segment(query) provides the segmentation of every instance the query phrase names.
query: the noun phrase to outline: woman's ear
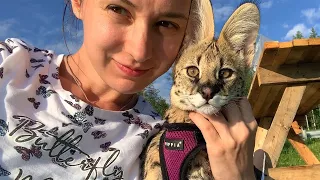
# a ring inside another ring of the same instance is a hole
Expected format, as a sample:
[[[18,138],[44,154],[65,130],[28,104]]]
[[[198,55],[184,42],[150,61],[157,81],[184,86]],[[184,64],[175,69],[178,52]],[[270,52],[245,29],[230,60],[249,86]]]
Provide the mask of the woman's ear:
[[[72,9],[74,14],[78,19],[82,19],[81,12],[81,10],[82,0],[70,0],[72,5]]]

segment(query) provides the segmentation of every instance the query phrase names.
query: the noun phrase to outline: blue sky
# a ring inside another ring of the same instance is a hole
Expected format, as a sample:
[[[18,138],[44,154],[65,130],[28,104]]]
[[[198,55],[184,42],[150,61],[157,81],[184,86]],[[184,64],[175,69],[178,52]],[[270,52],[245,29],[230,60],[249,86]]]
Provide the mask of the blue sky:
[[[0,19],[0,40],[10,37],[15,37],[20,38],[33,45],[41,48],[45,48],[54,50],[58,53],[67,53],[62,36],[61,26],[62,22],[62,16],[64,4],[64,0],[11,0],[1,4]],[[292,37],[298,30],[302,32],[305,37],[309,36],[310,28],[314,27],[320,35],[320,0],[260,0],[261,14],[261,23],[260,34],[261,34],[273,40],[282,41],[287,41],[292,39]],[[231,13],[239,4],[242,0],[212,0],[215,17],[215,21],[216,35],[220,32],[224,23]],[[170,87],[165,75],[155,81],[154,86],[160,89],[160,93],[164,98],[168,99]],[[83,31],[68,27],[73,33],[73,39],[81,39]],[[72,53],[80,46],[75,43],[70,43],[69,47]]]

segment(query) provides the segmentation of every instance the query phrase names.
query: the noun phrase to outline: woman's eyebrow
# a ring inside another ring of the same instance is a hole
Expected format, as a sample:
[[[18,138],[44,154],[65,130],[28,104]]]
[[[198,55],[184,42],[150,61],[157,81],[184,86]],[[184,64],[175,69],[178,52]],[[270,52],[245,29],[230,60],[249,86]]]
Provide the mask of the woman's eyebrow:
[[[176,18],[187,20],[188,20],[187,16],[182,13],[172,12],[164,12],[166,13],[161,13],[160,15],[161,17]]]
[[[121,0],[122,3],[123,1],[123,3],[128,5],[129,6],[134,7],[132,8],[136,8],[136,7],[131,1],[127,0]]]

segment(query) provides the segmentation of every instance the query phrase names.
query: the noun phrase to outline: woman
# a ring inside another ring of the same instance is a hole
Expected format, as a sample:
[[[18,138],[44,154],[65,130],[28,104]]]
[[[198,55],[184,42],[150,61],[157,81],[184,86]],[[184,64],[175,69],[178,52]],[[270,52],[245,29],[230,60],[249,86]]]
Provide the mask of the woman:
[[[8,39],[0,44],[0,97],[1,101],[0,108],[1,141],[0,146],[0,179],[6,179],[128,179],[140,179],[139,156],[148,138],[157,132],[163,121],[137,93],[167,71],[174,62],[181,48],[187,42],[183,41],[187,31],[191,0],[71,0],[73,14],[83,22],[84,39],[81,48],[73,55],[55,55],[52,51],[42,50],[17,39]],[[254,179],[252,152],[254,144],[254,133],[250,134],[247,140],[238,143],[231,139],[225,142],[232,142],[233,146],[216,140],[219,131],[240,132],[244,127],[229,127],[224,117],[207,117],[194,113],[189,116],[201,130],[206,138],[207,146],[220,146],[223,151],[218,152],[213,148],[208,148],[213,176],[217,179]],[[257,127],[248,100],[242,100],[239,107],[228,107],[227,112],[234,115],[227,118],[236,118],[245,121],[252,121],[252,126]],[[214,126],[204,119],[217,120],[222,124]]]

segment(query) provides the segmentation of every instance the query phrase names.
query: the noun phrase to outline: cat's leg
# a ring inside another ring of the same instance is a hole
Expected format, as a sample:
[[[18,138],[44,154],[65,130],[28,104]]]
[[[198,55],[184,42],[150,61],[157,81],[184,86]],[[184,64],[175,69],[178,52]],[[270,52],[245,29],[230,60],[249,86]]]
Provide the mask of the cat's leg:
[[[212,180],[214,179],[212,176],[210,165],[206,151],[200,151],[195,157],[191,164],[190,169],[188,175],[188,180]]]
[[[162,132],[160,133],[158,133],[151,141],[147,148],[144,160],[143,177],[144,180],[162,180],[162,176],[160,163],[160,159],[159,148],[160,138],[162,134]]]

